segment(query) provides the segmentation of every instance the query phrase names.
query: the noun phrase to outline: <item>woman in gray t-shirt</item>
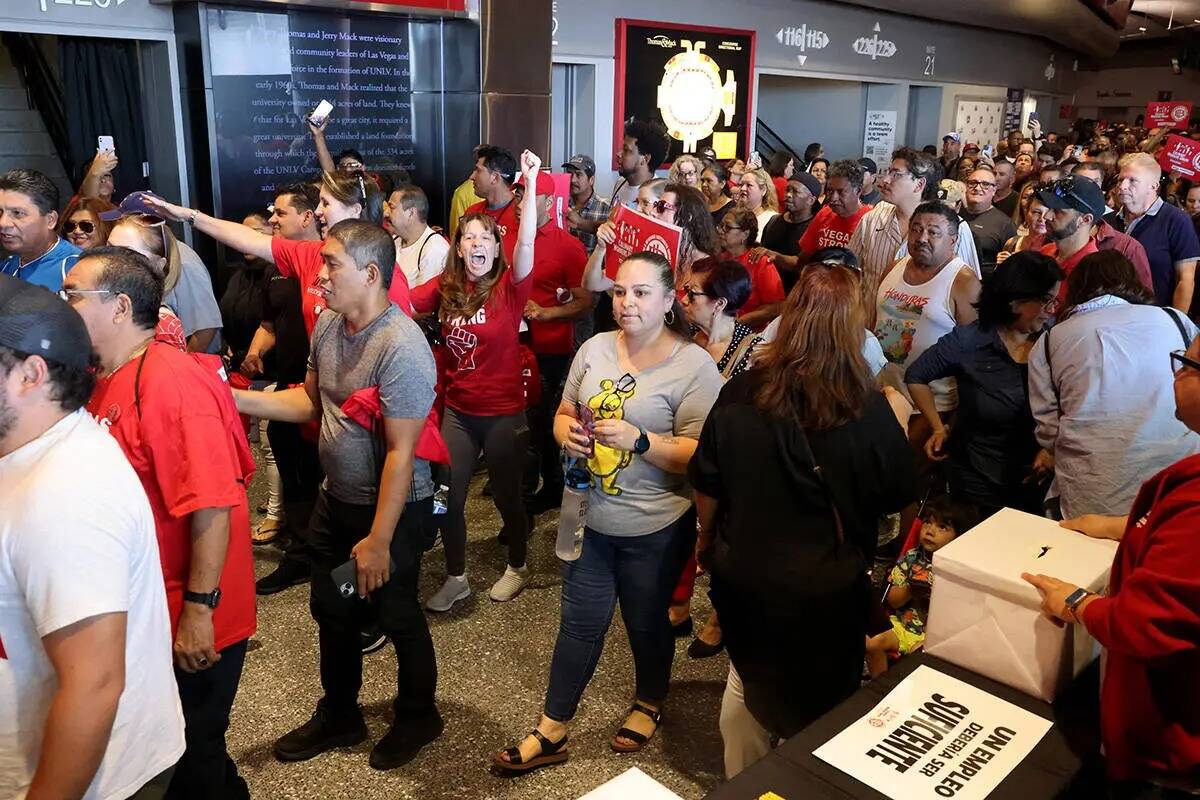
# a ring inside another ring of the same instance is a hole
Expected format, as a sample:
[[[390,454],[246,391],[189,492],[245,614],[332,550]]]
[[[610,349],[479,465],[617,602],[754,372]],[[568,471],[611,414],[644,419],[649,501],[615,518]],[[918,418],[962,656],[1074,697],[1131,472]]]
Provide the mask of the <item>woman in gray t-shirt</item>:
[[[706,417],[720,390],[721,379],[711,356],[690,341],[686,318],[674,292],[674,276],[668,261],[653,253],[638,253],[623,262],[614,283],[613,313],[620,330],[595,336],[581,347],[573,362],[555,420],[554,435],[570,456],[585,459],[593,477],[582,553],[577,560],[564,564],[560,629],[551,665],[545,709],[536,729],[517,746],[493,754],[495,767],[517,773],[566,760],[567,724],[575,714],[582,692],[593,674],[618,599],[634,655],[637,698],[625,723],[610,743],[618,753],[639,750],[656,731],[668,687],[674,644],[667,613],[671,593],[695,539],[695,516],[685,472]],[[590,408],[595,418],[594,440],[581,427],[577,405]]]

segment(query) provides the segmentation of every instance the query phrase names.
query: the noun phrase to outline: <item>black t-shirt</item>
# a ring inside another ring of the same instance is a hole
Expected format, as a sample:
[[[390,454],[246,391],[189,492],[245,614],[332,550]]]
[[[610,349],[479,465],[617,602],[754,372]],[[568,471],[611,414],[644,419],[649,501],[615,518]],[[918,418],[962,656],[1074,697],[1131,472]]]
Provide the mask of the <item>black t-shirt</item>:
[[[1019,200],[1019,193],[1013,190],[1008,196],[1001,200],[994,200],[993,206],[1001,211],[1011,219],[1017,207]]]
[[[981,269],[987,274],[996,267],[997,255],[1009,238],[1016,236],[1017,230],[1011,218],[994,206],[979,214],[974,214],[964,208],[961,215],[971,229],[978,253]]]
[[[219,304],[222,320],[222,337],[234,354],[236,362],[240,362],[250,344],[257,329],[263,318],[262,313],[267,283],[265,270],[260,266],[241,266],[231,275]]]
[[[785,218],[785,214],[780,214],[771,218],[760,235],[759,239],[762,246],[779,253],[790,256],[800,255],[800,240],[815,216],[815,214],[802,222],[790,222]],[[776,268],[784,285],[785,292],[790,292],[798,277],[797,273],[787,270]]]
[[[282,277],[274,265],[267,269],[267,289],[264,295],[262,319],[273,324],[277,341],[273,350],[277,380],[284,386],[303,382],[306,376],[309,351],[309,338],[306,331],[302,312],[300,284],[296,279]]]

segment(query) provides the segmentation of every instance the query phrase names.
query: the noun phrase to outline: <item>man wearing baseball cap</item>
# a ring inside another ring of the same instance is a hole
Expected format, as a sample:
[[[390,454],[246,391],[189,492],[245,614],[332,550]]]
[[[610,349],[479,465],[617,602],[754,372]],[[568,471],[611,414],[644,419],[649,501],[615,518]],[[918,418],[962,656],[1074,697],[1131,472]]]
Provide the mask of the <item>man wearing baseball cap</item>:
[[[961,141],[961,136],[957,131],[952,131],[945,134],[942,138],[942,150],[940,160],[944,174],[952,177],[950,172],[955,163],[962,154]]]
[[[84,408],[96,382],[91,342],[81,318],[47,289],[0,274],[0,563],[0,732],[1,792],[14,797],[102,797],[161,796],[184,749],[184,724],[171,663],[170,624],[152,513],[139,481],[118,446]]]
[[[860,202],[865,205],[875,205],[883,198],[876,186],[876,178],[878,174],[878,165],[873,159],[866,157],[858,159],[857,163],[862,167],[864,172],[863,185],[860,191]]]
[[[1092,236],[1092,227],[1103,218],[1105,204],[1102,190],[1092,181],[1084,178],[1068,177],[1057,181],[1036,193],[1038,200],[1051,210],[1046,222],[1047,228],[1046,239],[1048,243],[1041,248],[1042,253],[1055,258],[1068,278],[1083,257],[1099,250]],[[1067,283],[1065,279],[1059,286],[1059,303],[1065,298]]]
[[[581,241],[589,255],[596,245],[595,230],[608,218],[611,206],[594,192],[596,166],[594,161],[590,156],[583,154],[576,154],[561,166],[571,176],[570,191],[570,205],[566,212],[568,231]]]
[[[550,175],[539,171],[536,181],[537,234],[535,239],[531,294],[523,312],[530,329],[530,346],[537,359],[541,382],[540,402],[528,410],[531,449],[536,452],[541,478],[541,489],[534,493],[539,481],[531,471],[525,483],[527,511],[536,514],[560,506],[563,489],[563,477],[559,448],[553,436],[553,422],[574,349],[575,337],[574,322],[592,312],[593,295],[581,285],[588,254],[579,240],[563,229],[552,218],[555,200],[554,184]],[[518,223],[522,214],[520,201],[527,189],[522,176],[515,189]]]

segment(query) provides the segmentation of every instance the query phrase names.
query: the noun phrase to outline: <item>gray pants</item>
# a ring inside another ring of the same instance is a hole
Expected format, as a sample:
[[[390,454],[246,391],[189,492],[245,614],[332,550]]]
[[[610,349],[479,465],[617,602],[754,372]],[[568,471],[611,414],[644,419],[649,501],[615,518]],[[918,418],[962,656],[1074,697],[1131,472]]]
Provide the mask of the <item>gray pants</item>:
[[[507,540],[509,565],[513,567],[525,566],[528,529],[527,518],[522,499],[522,478],[530,431],[524,413],[506,416],[473,416],[446,407],[441,430],[451,456],[451,472],[448,508],[442,528],[448,576],[465,575],[466,535],[465,505],[470,482],[479,453],[483,451],[495,503],[501,515]]]

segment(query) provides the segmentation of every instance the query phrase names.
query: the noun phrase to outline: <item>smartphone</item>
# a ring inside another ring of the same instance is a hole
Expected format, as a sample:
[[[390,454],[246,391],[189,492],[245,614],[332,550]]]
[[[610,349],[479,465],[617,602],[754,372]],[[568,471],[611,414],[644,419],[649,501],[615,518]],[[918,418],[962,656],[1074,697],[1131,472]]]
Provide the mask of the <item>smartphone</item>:
[[[577,402],[576,404],[577,416],[580,424],[591,443],[589,449],[594,453],[595,435],[595,416],[592,408],[588,405]]]
[[[319,127],[325,120],[333,109],[333,105],[328,100],[321,100],[309,117],[310,122]]]
[[[112,135],[99,135],[97,141],[97,147],[98,151],[103,152],[107,151],[111,152],[115,150],[114,139]]]
[[[990,144],[986,144],[982,149],[982,154],[990,158],[994,156],[994,147]]]
[[[1037,111],[1032,111],[1028,116],[1028,122],[1033,123],[1038,122],[1040,118]]]
[[[330,577],[341,596],[345,598],[350,598],[357,595],[357,565],[355,559],[351,559],[335,568],[330,572]],[[390,574],[397,570],[394,561],[390,561],[389,566]]]

